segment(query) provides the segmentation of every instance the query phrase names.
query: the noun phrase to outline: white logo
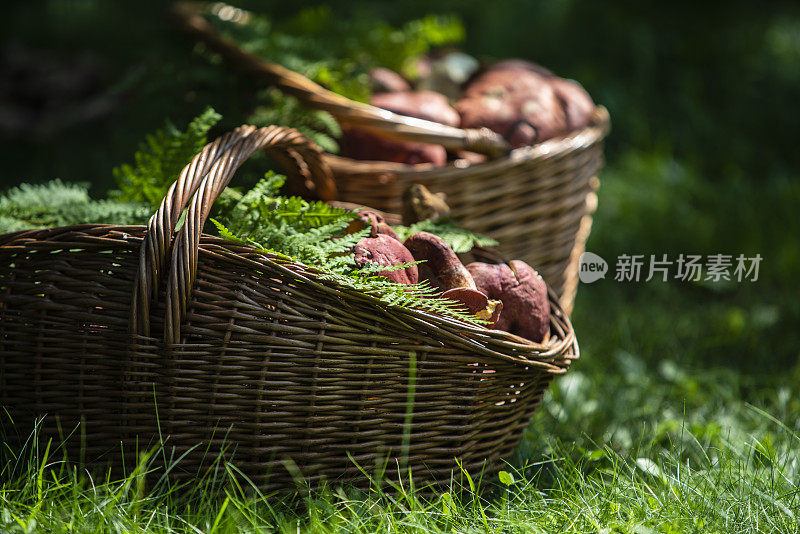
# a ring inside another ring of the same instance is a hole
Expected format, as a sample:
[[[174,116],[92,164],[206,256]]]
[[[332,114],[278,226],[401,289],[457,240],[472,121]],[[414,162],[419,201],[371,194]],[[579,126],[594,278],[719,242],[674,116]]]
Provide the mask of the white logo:
[[[579,259],[579,278],[581,282],[587,284],[592,283],[602,278],[604,279],[608,269],[608,264],[603,258],[596,254],[589,252],[584,252]]]

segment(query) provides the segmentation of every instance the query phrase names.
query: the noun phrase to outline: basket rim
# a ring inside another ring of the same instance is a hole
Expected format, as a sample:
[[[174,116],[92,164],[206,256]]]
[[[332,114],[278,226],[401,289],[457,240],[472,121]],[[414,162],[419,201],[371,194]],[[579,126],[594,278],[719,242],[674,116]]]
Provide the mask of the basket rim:
[[[259,249],[251,245],[239,243],[205,233],[201,234],[200,253],[236,261],[257,268],[266,265],[301,283],[309,285],[323,292],[371,304],[375,310],[381,310],[384,320],[390,318],[394,324],[400,322],[434,331],[442,337],[442,343],[449,342],[464,349],[490,357],[497,358],[551,374],[564,374],[571,361],[579,358],[579,346],[570,320],[560,306],[554,293],[548,288],[551,311],[551,337],[543,343],[537,343],[504,331],[490,329],[420,310],[386,304],[375,297],[346,287],[340,287],[331,281],[317,279],[318,270],[298,262],[282,260],[279,256]],[[144,238],[148,226],[141,225],[82,224],[41,229],[22,230],[0,235],[0,247],[26,247],[37,241],[63,242],[65,251],[80,249],[80,244],[88,241],[105,242],[110,245],[128,242],[137,247]]]

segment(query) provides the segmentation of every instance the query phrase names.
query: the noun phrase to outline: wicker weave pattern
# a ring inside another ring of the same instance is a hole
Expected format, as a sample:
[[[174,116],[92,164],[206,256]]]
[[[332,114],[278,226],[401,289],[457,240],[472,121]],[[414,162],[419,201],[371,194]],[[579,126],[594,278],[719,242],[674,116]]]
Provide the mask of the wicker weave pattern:
[[[410,468],[419,482],[448,480],[457,456],[471,473],[497,469],[497,460],[510,453],[553,376],[564,372],[579,353],[569,320],[554,301],[550,336],[543,345],[415,310],[390,308],[367,296],[317,280],[313,270],[198,231],[215,198],[229,181],[236,167],[254,150],[304,146],[307,155],[318,150],[287,129],[243,127],[227,136],[213,164],[200,165],[213,149],[204,150],[186,169],[148,228],[88,225],[0,235],[0,401],[16,422],[23,438],[35,415],[50,414],[43,426],[44,435],[67,435],[82,421],[81,429],[70,438],[73,459],[84,453],[88,460],[119,462],[121,445],[127,463],[162,437],[182,460],[179,475],[191,475],[224,449],[245,473],[274,490],[292,486],[284,464],[289,459],[312,481],[356,475],[348,453],[368,471],[385,462]],[[188,204],[186,223],[175,232],[175,213]],[[174,191],[194,189],[192,200],[176,201]],[[161,276],[151,262],[163,262],[169,269]],[[142,295],[153,295],[145,309],[140,304]],[[161,284],[146,279],[158,272]],[[163,247],[164,254],[148,254]]]

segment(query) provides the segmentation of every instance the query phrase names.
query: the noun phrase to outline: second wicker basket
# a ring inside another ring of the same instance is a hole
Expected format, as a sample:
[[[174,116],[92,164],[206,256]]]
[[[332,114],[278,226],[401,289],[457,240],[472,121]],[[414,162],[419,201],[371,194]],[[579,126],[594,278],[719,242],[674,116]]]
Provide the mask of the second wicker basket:
[[[331,156],[326,159],[336,178],[339,200],[372,207],[385,212],[399,213],[403,190],[410,184],[419,183],[436,193],[446,193],[449,207],[465,228],[493,237],[500,242],[499,252],[512,259],[521,259],[536,267],[558,295],[565,310],[571,313],[578,284],[578,261],[588,237],[597,200],[594,192],[598,185],[597,175],[603,164],[603,140],[611,128],[608,112],[601,106],[597,107],[591,125],[569,136],[510,151],[504,140],[490,130],[465,130],[397,114],[343,97],[329,91],[305,77],[244,50],[234,41],[220,34],[203,16],[205,3],[181,2],[173,6],[173,13],[186,31],[221,55],[227,63],[298,98],[308,106],[328,111],[342,123],[371,129],[385,136],[417,142],[440,144],[452,151],[468,150],[488,155],[491,159],[484,163],[439,167],[381,162],[366,162]]]

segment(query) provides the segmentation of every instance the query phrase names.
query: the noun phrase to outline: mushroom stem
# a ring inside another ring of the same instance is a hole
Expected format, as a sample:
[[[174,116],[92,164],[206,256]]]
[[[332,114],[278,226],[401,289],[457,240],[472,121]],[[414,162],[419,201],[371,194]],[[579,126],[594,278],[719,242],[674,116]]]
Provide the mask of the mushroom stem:
[[[437,221],[450,215],[450,209],[440,194],[432,194],[425,186],[418,184],[411,184],[403,193],[403,202],[402,217],[404,225],[410,225],[425,220]]]
[[[427,280],[433,287],[444,291],[440,296],[460,303],[472,314],[490,323],[490,327],[494,325],[499,318],[503,303],[488,298],[486,294],[478,290],[472,276],[455,253],[444,240],[427,232],[419,232],[409,237],[404,243],[406,247],[417,261],[425,261],[419,268],[420,280]]]
[[[439,287],[444,291],[457,288],[464,288],[477,289],[471,275],[463,265],[456,254],[444,240],[437,236],[428,232],[418,232],[407,238],[404,244],[417,261],[424,261],[428,269],[424,269],[426,275],[434,277],[428,280],[433,287]]]
[[[480,291],[467,288],[456,288],[443,292],[441,297],[455,301],[463,304],[470,313],[489,323],[489,327],[493,327],[497,322],[499,318],[504,304],[498,300],[490,300],[485,294]]]

